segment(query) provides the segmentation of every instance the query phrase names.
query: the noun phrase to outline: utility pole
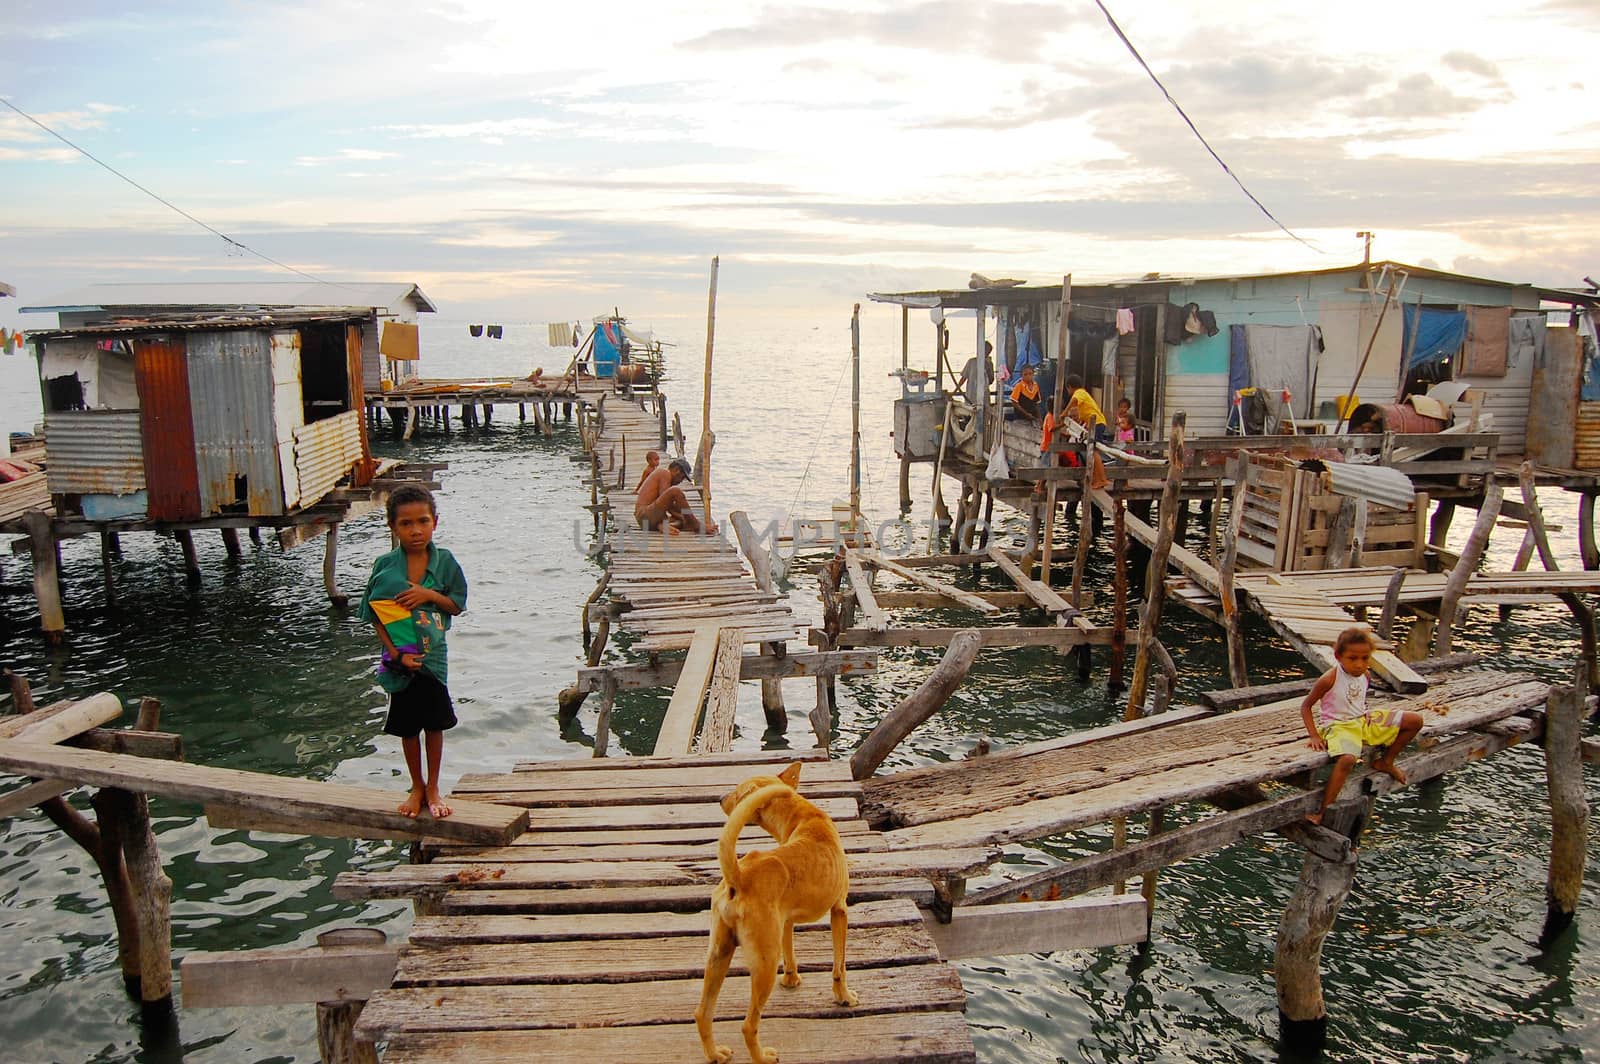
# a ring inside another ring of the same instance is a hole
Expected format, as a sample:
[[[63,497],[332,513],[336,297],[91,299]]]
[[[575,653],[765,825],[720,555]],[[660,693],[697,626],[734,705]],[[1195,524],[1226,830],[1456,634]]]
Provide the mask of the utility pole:
[[[1354,235],[1364,240],[1364,248],[1363,267],[1370,267],[1371,261],[1371,251],[1372,243],[1375,233],[1371,231],[1359,231]]]

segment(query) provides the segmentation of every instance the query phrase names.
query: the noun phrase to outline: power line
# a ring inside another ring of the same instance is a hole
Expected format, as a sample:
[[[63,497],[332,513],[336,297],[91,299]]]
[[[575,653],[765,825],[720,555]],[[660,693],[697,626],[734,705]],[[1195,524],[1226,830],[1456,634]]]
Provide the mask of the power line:
[[[321,284],[335,284],[272,258],[231,237],[189,213],[115,168],[22,109],[5,97],[0,97],[0,102],[26,120],[128,184],[198,226],[218,237],[231,247],[254,256],[270,264]]]
[[[1249,190],[1208,142],[1187,114],[1146,62],[1101,0],[1094,0],[1115,33],[1162,93],[1210,155],[1252,203],[1281,230],[1293,239],[1320,254],[1327,252],[1297,235],[1286,226]]]

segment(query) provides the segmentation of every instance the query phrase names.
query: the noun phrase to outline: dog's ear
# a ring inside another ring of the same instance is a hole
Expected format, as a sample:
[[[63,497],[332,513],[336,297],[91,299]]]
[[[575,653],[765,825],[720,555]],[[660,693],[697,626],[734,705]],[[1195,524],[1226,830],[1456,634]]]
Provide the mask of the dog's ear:
[[[802,766],[801,762],[795,762],[786,768],[783,772],[779,774],[779,779],[793,789],[797,789]]]

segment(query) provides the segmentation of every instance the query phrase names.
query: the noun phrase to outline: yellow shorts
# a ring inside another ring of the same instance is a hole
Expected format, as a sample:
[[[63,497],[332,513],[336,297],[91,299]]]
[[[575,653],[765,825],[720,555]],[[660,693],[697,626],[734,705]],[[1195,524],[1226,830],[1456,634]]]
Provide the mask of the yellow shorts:
[[[1337,722],[1319,732],[1327,744],[1330,759],[1348,755],[1359,758],[1364,746],[1388,746],[1398,737],[1401,714],[1399,710],[1372,710],[1359,717]]]

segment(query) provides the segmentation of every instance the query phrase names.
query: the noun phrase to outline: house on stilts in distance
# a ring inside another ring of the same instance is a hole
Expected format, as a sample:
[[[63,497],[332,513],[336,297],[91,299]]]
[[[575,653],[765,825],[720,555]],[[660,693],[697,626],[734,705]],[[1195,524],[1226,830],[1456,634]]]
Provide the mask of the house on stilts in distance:
[[[39,368],[49,506],[12,517],[0,529],[30,536],[42,626],[53,637],[65,630],[55,572],[59,540],[97,533],[102,537],[108,597],[114,597],[109,560],[123,532],[150,531],[174,536],[181,543],[191,581],[199,576],[192,536],[195,529],[219,529],[230,553],[239,551],[238,530],[276,529],[283,548],[326,533],[325,581],[331,599],[343,601],[333,581],[338,524],[382,504],[391,488],[406,480],[427,481],[437,466],[407,466],[373,459],[363,403],[366,378],[379,379],[379,328],[435,308],[414,284],[223,284],[95,285],[23,311],[58,313],[60,327],[27,334]]]

